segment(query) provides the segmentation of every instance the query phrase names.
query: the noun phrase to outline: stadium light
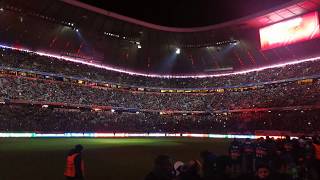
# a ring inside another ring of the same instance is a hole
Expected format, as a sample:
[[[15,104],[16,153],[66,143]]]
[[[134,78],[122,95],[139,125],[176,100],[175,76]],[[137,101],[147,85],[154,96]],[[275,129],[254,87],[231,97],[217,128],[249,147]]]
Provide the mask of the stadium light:
[[[176,54],[180,54],[181,52],[180,48],[177,48],[176,50]]]
[[[79,32],[79,29],[76,29],[76,32]]]
[[[140,45],[137,46],[139,50],[140,49],[143,47]]]

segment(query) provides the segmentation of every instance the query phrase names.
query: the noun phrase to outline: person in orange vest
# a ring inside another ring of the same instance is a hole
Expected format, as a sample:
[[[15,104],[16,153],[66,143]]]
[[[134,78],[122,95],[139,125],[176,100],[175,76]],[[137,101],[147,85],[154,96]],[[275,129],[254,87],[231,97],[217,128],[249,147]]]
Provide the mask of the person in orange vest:
[[[314,155],[314,161],[313,165],[315,169],[316,174],[315,175],[318,180],[320,177],[320,141],[318,136],[314,136],[316,137],[313,137],[313,141]]]
[[[320,144],[319,137],[315,137],[313,140],[313,144],[315,152],[315,159],[318,161],[320,161]]]
[[[64,175],[68,180],[72,179],[73,180],[83,180],[84,178],[84,164],[81,155],[82,149],[83,151],[83,146],[79,144],[78,145],[77,144],[73,150],[72,148],[68,154],[66,162],[66,169],[65,167]]]

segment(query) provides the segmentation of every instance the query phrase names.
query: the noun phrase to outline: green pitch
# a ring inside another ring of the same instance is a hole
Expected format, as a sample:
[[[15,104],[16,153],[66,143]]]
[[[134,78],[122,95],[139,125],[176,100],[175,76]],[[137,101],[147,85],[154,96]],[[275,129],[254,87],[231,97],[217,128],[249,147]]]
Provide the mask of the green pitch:
[[[0,180],[19,180],[23,179],[42,180],[57,180],[64,179],[63,174],[65,163],[65,158],[68,151],[76,144],[81,144],[84,146],[83,157],[85,164],[85,176],[87,180],[142,180],[147,173],[152,169],[153,159],[160,154],[166,154],[170,156],[175,160],[179,160],[186,161],[194,159],[199,159],[199,153],[204,150],[208,150],[218,154],[226,154],[230,140],[224,139],[181,138],[121,138],[99,139],[73,138],[31,139],[25,138],[21,139],[11,138],[2,138],[0,141]]]

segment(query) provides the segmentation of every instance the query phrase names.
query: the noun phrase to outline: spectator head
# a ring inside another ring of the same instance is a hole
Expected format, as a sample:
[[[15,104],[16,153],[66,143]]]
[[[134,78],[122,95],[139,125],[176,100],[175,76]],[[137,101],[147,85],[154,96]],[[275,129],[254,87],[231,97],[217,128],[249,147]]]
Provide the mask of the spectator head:
[[[76,148],[74,148],[76,153],[81,153],[83,149],[83,146],[80,144],[79,144],[74,147]]]
[[[292,151],[293,147],[292,143],[289,141],[285,143],[284,146],[284,150],[287,151]]]
[[[290,141],[291,137],[290,139],[290,136],[286,135],[288,136],[285,136],[285,140]]]
[[[270,176],[270,168],[266,165],[261,165],[257,167],[256,173],[257,179],[262,179],[260,180],[268,179]]]
[[[165,155],[160,155],[158,156],[157,156],[154,162],[155,169],[162,171],[170,172],[174,169],[173,165],[172,160],[169,156]]]
[[[268,136],[266,136],[266,140],[270,140],[270,137]]]
[[[248,145],[252,144],[252,142],[250,138],[246,138],[244,144]]]
[[[201,174],[202,165],[201,164],[198,160],[193,160],[189,161],[186,165],[186,169],[189,175],[190,174]]]
[[[303,135],[299,137],[299,139],[306,140],[306,137]]]
[[[177,176],[178,176],[185,171],[185,167],[183,162],[181,161],[177,161],[176,163],[175,161],[174,168],[176,177]]]
[[[319,136],[314,136],[312,137],[313,143],[318,144],[320,144]]]

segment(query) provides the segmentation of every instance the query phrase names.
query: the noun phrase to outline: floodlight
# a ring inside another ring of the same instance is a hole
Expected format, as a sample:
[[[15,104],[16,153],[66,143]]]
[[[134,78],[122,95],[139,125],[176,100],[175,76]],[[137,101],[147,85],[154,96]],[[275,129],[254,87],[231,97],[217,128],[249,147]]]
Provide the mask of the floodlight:
[[[176,50],[176,54],[180,54],[181,52],[180,48],[177,48]]]

